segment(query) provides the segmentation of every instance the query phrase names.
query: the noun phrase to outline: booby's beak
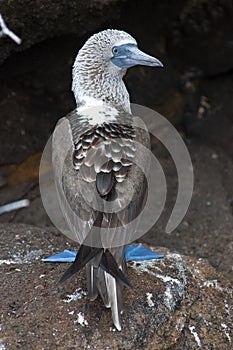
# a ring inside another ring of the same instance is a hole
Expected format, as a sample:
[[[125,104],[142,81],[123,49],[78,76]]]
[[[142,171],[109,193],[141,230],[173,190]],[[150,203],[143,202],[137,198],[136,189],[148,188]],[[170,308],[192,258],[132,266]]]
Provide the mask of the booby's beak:
[[[139,50],[137,46],[133,46],[129,48],[128,47],[128,52],[127,59],[128,63],[130,66],[139,65],[149,66],[158,67],[163,67],[163,65],[161,61],[160,61],[156,58],[145,53],[140,50]]]
[[[140,50],[139,50],[137,46],[133,44],[123,44],[125,45],[115,46],[112,51],[113,52],[113,56],[111,59],[114,64],[121,68],[125,69],[129,68],[133,66],[140,65],[156,67],[163,67],[163,65],[161,61],[156,58],[145,53]]]

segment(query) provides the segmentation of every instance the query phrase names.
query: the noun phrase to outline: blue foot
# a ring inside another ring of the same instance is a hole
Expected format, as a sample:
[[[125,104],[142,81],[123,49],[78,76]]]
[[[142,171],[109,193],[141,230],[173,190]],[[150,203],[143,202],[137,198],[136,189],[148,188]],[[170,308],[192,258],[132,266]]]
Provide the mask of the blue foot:
[[[60,262],[65,262],[69,263],[70,262],[74,262],[77,252],[77,251],[64,250],[64,251],[53,255],[47,258],[42,259],[43,262],[57,262],[62,263]]]
[[[142,244],[138,244],[140,245],[128,246],[127,247],[125,253],[125,257],[127,262],[130,261],[141,261],[154,259],[158,259],[163,257],[163,255],[161,254],[159,254],[149,249],[142,246]]]
[[[125,253],[125,257],[127,262],[130,261],[142,261],[154,259],[158,259],[163,257],[163,255],[161,254],[156,253],[149,249],[142,246],[142,244],[138,244],[140,245],[128,246],[127,247]],[[77,252],[78,251],[74,251],[64,250],[63,252],[53,255],[47,258],[42,259],[42,261],[47,262],[73,262],[75,259]]]

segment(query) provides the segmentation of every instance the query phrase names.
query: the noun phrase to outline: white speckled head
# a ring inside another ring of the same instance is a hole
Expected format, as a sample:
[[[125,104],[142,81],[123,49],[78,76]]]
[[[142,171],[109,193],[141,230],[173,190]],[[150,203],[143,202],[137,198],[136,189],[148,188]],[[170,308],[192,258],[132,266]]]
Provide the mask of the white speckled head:
[[[75,60],[73,68],[73,80],[72,89],[74,93],[77,105],[84,104],[87,97],[105,102],[124,109],[130,112],[130,105],[128,93],[122,79],[126,71],[126,69],[121,68],[112,63],[112,49],[114,46],[126,44],[132,44],[137,45],[136,40],[129,34],[123,31],[107,29],[91,36],[80,50]]]
[[[76,59],[77,61],[82,63],[82,58],[87,58],[87,54],[89,59],[89,60],[93,60],[97,64],[104,64],[109,63],[112,56],[112,47],[115,46],[125,44],[133,44],[137,45],[136,40],[132,36],[125,32],[118,30],[108,29],[95,34],[89,38],[80,50]]]
[[[136,65],[142,65],[156,67],[164,65],[156,58],[149,55],[139,50],[136,40],[130,35],[123,31],[109,29],[98,33],[89,38],[79,52],[74,63],[73,70],[73,82],[72,89],[74,93],[78,107],[85,104],[85,100],[90,100],[108,104],[119,109],[120,108],[130,113],[130,103],[128,93],[122,79],[127,69]]]

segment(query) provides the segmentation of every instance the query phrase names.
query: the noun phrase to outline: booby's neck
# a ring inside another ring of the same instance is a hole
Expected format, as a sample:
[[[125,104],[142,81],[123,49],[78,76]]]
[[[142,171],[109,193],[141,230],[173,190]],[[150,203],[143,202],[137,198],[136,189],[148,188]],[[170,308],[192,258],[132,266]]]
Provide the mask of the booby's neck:
[[[79,55],[78,55],[75,61],[73,68],[73,78],[72,89],[77,103],[77,107],[85,105],[87,99],[93,99],[108,105],[125,111],[130,113],[130,104],[129,95],[125,85],[122,78],[126,72],[125,70],[114,72],[108,66],[108,70],[107,68],[100,64],[93,65],[92,63],[85,60],[80,60]]]

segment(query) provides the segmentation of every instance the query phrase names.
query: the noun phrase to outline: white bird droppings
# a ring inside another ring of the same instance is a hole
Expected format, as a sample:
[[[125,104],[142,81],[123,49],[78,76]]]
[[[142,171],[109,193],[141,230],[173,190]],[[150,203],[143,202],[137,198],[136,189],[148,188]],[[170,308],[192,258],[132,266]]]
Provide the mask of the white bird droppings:
[[[6,259],[0,260],[0,265],[4,264],[8,265],[15,264],[25,264],[29,263],[34,260],[38,260],[41,256],[43,253],[44,252],[40,249],[38,250],[33,250],[27,253],[24,257],[19,254],[15,255],[13,255],[13,259]]]
[[[231,338],[229,333],[229,329],[227,325],[225,323],[221,323],[221,325],[224,331],[224,333],[226,336],[229,342],[230,344],[231,342]]]
[[[110,331],[112,332],[116,332],[116,328],[114,327],[110,327]]]
[[[80,312],[79,312],[77,316],[77,321],[76,319],[75,324],[80,324],[82,327],[87,326],[88,326],[88,321],[84,318],[84,314]]]
[[[208,280],[204,282],[204,286],[208,287],[212,287],[216,289],[221,291],[222,289],[218,284],[218,283],[217,279],[212,279],[214,280]]]
[[[73,301],[75,301],[82,298],[82,297],[86,295],[86,292],[82,291],[81,288],[78,288],[73,294],[69,295],[67,295],[67,299],[63,299],[64,302],[69,303]]]
[[[193,335],[196,342],[199,347],[203,346],[201,344],[201,342],[197,332],[195,330],[195,326],[191,325],[188,326],[188,327],[192,335]]]
[[[148,306],[151,307],[153,307],[155,305],[152,299],[152,295],[153,297],[152,293],[148,292],[147,294],[146,292]]]

